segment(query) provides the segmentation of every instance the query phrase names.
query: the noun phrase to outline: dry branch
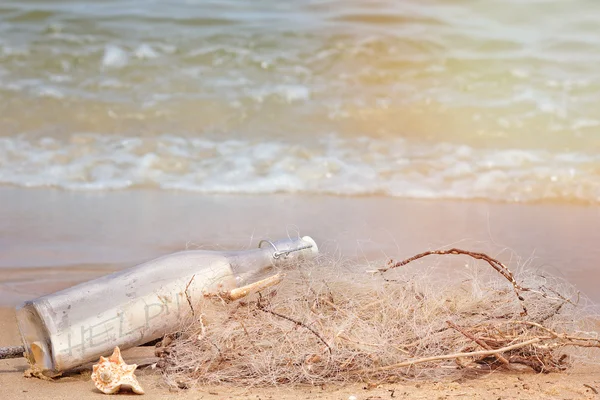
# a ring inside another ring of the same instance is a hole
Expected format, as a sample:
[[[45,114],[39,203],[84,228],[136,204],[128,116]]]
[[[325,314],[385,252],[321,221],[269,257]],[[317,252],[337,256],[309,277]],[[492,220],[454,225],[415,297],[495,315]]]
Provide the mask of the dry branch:
[[[430,255],[464,255],[487,262],[490,266],[510,282],[517,297],[521,303],[523,316],[529,314],[524,303],[525,300],[519,292],[528,292],[535,293],[545,298],[553,300],[559,300],[576,305],[570,300],[553,289],[548,288],[544,285],[540,285],[540,290],[521,286],[516,280],[513,273],[501,262],[484,253],[468,251],[456,248],[445,250],[434,250],[423,252],[401,261],[395,262],[389,259],[388,266],[376,270],[382,274],[392,269],[407,265],[411,262]],[[558,297],[552,297],[543,292],[544,289],[552,291]],[[577,303],[579,300],[579,293],[577,293],[578,298]]]
[[[448,325],[466,337],[473,341],[486,350],[492,350],[488,344],[484,341],[476,337],[471,334],[450,321],[446,321]],[[510,363],[506,358],[502,356],[503,355],[499,353],[494,355],[500,362],[509,367]]]
[[[523,303],[524,299],[519,292],[522,291],[532,291],[532,289],[522,287],[516,281],[512,272],[503,264],[499,261],[491,257],[484,253],[468,251],[456,248],[445,250],[434,250],[423,252],[404,260],[395,263],[391,259],[386,267],[378,269],[378,272],[384,273],[391,269],[394,269],[408,264],[411,262],[430,255],[466,255],[476,259],[482,260],[486,262],[495,270],[510,282],[517,297],[521,301],[521,305],[523,310],[523,315],[527,315],[527,309]]]
[[[192,303],[192,301],[189,294],[189,288],[195,277],[195,273],[187,284],[184,292],[189,306],[191,311],[192,316],[195,316],[195,312]]]
[[[280,318],[287,320],[293,323],[298,326],[302,327],[314,334],[327,348],[330,354],[332,353],[331,347],[319,333],[312,328],[306,324],[302,322],[267,308],[262,304],[262,297],[259,293],[259,299],[256,304],[258,309],[264,312],[269,313]]]
[[[515,344],[494,350],[488,350],[448,354],[417,359],[407,361],[374,369],[371,371],[386,371],[429,362],[461,358],[483,356],[494,355],[531,345],[539,342],[543,339],[538,338],[534,338],[524,342]],[[363,373],[370,372],[368,370],[358,371]]]

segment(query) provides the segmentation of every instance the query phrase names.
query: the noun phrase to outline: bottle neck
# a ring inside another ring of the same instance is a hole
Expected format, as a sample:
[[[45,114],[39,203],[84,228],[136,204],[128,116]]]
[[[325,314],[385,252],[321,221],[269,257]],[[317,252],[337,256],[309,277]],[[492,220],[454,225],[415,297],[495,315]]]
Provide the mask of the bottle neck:
[[[306,237],[295,239],[283,239],[272,242],[268,241],[261,241],[258,249],[243,251],[238,251],[227,253],[232,269],[235,274],[241,274],[257,272],[293,259],[313,259],[318,253],[318,247],[312,238],[305,236]]]

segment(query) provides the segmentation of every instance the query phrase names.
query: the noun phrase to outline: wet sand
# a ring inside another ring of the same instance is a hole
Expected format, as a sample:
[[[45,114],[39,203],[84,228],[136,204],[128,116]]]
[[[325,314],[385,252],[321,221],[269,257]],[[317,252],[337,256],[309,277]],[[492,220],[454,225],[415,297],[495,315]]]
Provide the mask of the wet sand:
[[[0,288],[0,305],[14,305],[26,299],[54,291],[185,247],[242,249],[256,246],[260,239],[302,235],[310,235],[316,240],[323,254],[353,258],[363,265],[391,258],[402,259],[426,250],[449,246],[484,252],[497,257],[515,270],[526,260],[532,260],[526,267],[547,271],[572,283],[595,302],[600,302],[600,292],[596,289],[600,276],[600,211],[597,207],[566,204],[509,204],[482,202],[409,200],[381,197],[346,197],[286,195],[250,196],[209,195],[145,190],[101,193],[66,192],[48,189],[37,190],[0,187],[0,268],[3,278]],[[445,267],[446,260],[430,258],[427,263]],[[465,263],[465,259],[456,258],[452,263]]]

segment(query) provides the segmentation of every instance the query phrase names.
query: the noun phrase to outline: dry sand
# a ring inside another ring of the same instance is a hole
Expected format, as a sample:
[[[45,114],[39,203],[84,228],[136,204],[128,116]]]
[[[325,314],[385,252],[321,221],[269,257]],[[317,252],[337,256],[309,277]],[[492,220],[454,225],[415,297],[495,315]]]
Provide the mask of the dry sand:
[[[252,388],[206,387],[195,389],[172,391],[162,385],[161,377],[156,371],[147,366],[140,368],[137,374],[146,392],[143,399],[163,399],[167,398],[216,400],[221,399],[336,399],[345,400],[354,395],[359,400],[395,399],[399,398],[422,399],[459,399],[472,398],[501,399],[592,399],[599,398],[595,391],[600,391],[600,373],[592,367],[580,367],[566,373],[541,374],[497,372],[475,378],[455,381],[447,380],[436,382],[408,382],[380,385],[364,383],[341,386],[328,386],[322,387],[302,386],[294,388]],[[12,360],[0,360],[0,388],[1,398],[6,400],[19,399],[98,399],[106,396],[95,389],[88,369],[49,382],[35,378],[25,378],[23,374],[28,365],[23,358]],[[0,344],[5,345],[19,345],[20,341],[16,325],[14,308],[0,308]],[[124,351],[124,359],[129,363],[149,364],[153,362],[153,347],[141,347]]]

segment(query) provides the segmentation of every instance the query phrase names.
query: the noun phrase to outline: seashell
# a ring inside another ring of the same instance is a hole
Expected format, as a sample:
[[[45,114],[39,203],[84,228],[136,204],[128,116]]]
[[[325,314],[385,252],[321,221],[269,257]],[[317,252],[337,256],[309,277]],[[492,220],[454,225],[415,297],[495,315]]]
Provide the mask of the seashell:
[[[138,368],[136,364],[126,365],[122,357],[119,347],[115,347],[114,351],[110,357],[106,358],[101,356],[98,364],[93,365],[93,371],[91,377],[96,387],[102,392],[106,394],[113,394],[118,392],[122,386],[130,387],[135,394],[144,394],[144,391],[138,381],[134,374],[135,369]]]

